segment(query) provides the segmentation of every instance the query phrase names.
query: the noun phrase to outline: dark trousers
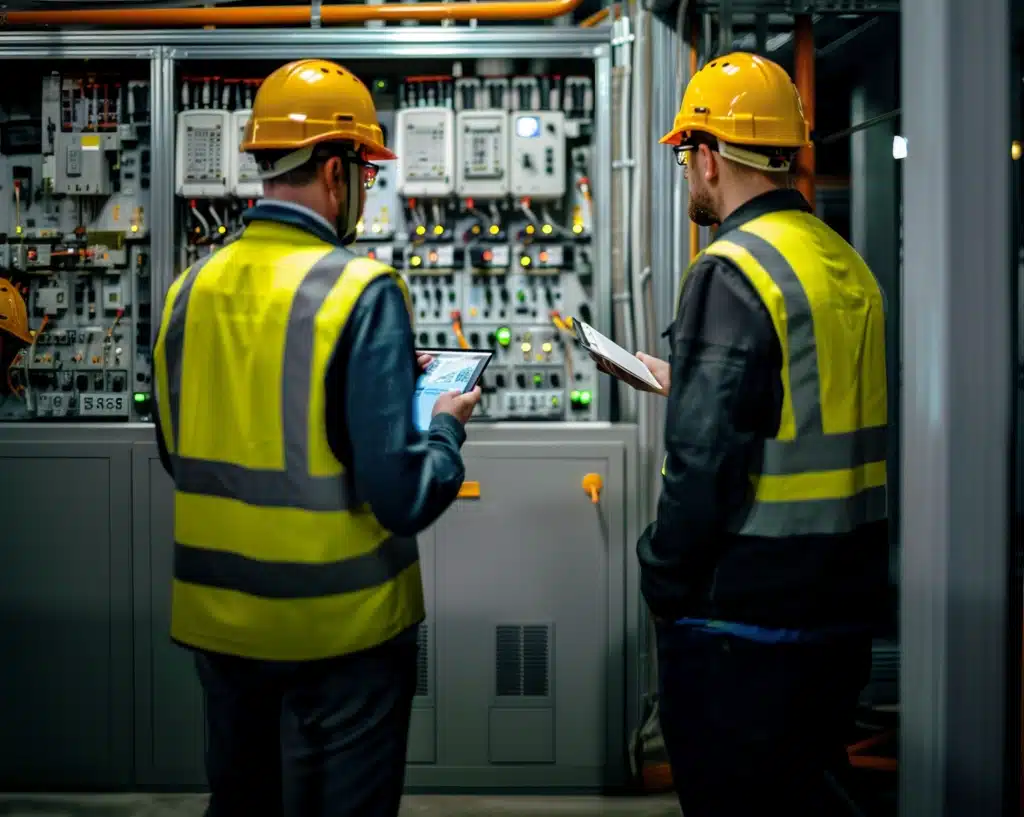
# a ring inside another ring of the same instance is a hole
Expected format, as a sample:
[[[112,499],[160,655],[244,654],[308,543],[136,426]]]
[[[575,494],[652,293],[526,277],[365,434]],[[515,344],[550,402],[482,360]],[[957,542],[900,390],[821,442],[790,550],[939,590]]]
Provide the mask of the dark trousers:
[[[416,628],[372,650],[333,659],[300,663],[267,662],[206,653],[196,654],[196,665],[205,694],[208,731],[206,766],[211,795],[207,817],[397,817],[403,786],[408,732],[417,674]]]
[[[869,639],[834,645],[770,645],[680,626],[662,625],[658,629],[660,723],[679,801],[685,817],[852,817],[848,787],[849,765],[845,747],[851,736],[859,693],[870,677],[871,648]]]

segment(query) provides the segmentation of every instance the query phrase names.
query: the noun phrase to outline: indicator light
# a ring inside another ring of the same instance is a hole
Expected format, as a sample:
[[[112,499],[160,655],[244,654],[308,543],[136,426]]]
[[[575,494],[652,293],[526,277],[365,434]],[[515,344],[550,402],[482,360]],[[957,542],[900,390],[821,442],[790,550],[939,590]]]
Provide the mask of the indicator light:
[[[130,230],[130,231],[134,233],[138,232],[139,228],[138,225],[131,225]],[[221,232],[226,232],[226,228],[222,227],[220,228]]]
[[[591,402],[592,396],[590,391],[581,391],[580,396],[579,402],[583,405],[587,405]]]
[[[552,407],[556,408],[559,406],[560,402],[558,396],[552,396],[551,399],[551,403]]]
[[[218,233],[223,235],[227,231],[225,226],[221,225],[219,226],[218,227]],[[133,226],[132,230],[135,231],[137,230],[137,227]]]
[[[542,251],[539,255],[539,260],[543,263],[547,263],[549,259],[549,255],[547,251]]]
[[[144,402],[149,399],[149,395],[146,393],[135,392],[133,398],[136,403],[140,403]]]
[[[523,353],[529,353],[531,350],[531,344],[528,342],[523,342],[521,346]]]
[[[534,384],[538,386],[542,384],[543,380],[543,375],[539,374],[534,374],[533,379]]]
[[[548,224],[544,224],[541,229],[542,233],[546,234],[551,234],[553,230],[552,225]]]
[[[372,250],[371,250],[367,252],[367,257],[372,260],[375,260],[377,256],[376,257],[376,252]]]
[[[493,258],[493,252],[490,250],[485,250],[482,255],[484,261],[490,262]]]
[[[422,259],[419,255],[415,255],[410,257],[409,262],[410,262],[410,266],[415,267],[419,267],[422,263]]]
[[[431,263],[437,262],[438,258],[438,254],[435,250],[428,253],[428,258]]]
[[[374,223],[371,229],[373,233],[377,233],[378,234],[382,232],[382,228],[380,224]]]
[[[475,235],[478,235],[481,231],[481,229],[479,225],[473,225],[471,229],[471,233]]]
[[[570,394],[570,399],[572,403],[578,403],[580,400],[581,394],[579,390],[572,390]]]
[[[444,227],[441,225],[435,225],[433,229],[434,234],[439,236],[444,233]]]
[[[415,230],[416,234],[421,236],[426,234],[426,230],[425,226],[420,225],[415,228]]]
[[[496,332],[496,339],[501,346],[508,346],[511,339],[511,330],[507,327],[499,327]]]
[[[542,350],[546,353],[550,353],[552,350],[552,345],[549,341],[542,344]]]
[[[573,233],[578,235],[583,232],[583,228],[582,224],[574,224],[572,228]]]
[[[522,290],[517,290],[516,297],[517,301],[521,303],[525,302],[526,298],[526,293]]]
[[[526,234],[531,235],[533,235],[535,231],[535,227],[532,225],[527,225],[525,229]]]
[[[520,260],[521,267],[528,267],[531,263],[531,258],[528,256],[522,256]]]
[[[496,224],[492,224],[489,228],[490,235],[498,235],[500,231],[500,227]]]

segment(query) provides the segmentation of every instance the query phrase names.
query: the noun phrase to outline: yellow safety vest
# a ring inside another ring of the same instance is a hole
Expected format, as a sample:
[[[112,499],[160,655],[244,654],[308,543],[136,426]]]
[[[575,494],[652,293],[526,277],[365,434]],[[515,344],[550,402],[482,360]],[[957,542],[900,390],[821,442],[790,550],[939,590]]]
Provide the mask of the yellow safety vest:
[[[232,655],[269,660],[315,660],[363,650],[384,642],[424,618],[424,602],[416,540],[393,535],[380,524],[367,505],[356,502],[344,468],[329,448],[325,418],[325,372],[348,317],[367,284],[391,274],[409,301],[407,288],[393,269],[325,242],[298,228],[270,222],[253,222],[240,240],[192,266],[173,283],[167,296],[154,355],[157,397],[164,442],[172,459],[175,488],[175,567],[172,602],[171,638],[186,645]]]
[[[747,277],[768,309],[782,348],[783,409],[777,437],[765,441],[760,461],[752,464],[752,502],[728,524],[732,533],[777,538],[800,535],[848,533],[863,524],[886,519],[887,393],[883,296],[875,278],[861,257],[834,231],[812,215],[797,210],[765,214],[716,239],[704,252],[730,259]]]

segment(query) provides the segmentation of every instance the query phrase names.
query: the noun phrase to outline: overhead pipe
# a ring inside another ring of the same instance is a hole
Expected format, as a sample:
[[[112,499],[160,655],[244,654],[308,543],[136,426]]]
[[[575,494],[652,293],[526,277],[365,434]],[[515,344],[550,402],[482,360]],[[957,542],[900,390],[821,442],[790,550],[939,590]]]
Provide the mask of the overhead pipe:
[[[183,27],[310,26],[314,23],[314,10],[311,6],[288,6],[176,8],[86,9],[42,11],[12,11],[4,13],[6,26],[105,26],[121,28],[179,28]],[[553,19],[574,12],[583,0],[514,0],[507,2],[487,0],[483,2],[429,2],[419,3],[323,5],[319,9],[319,25],[357,24],[372,21],[396,22],[403,21],[433,22],[482,20],[512,22]]]
[[[810,15],[797,15],[795,21],[794,43],[795,83],[803,103],[804,113],[812,132],[815,126],[815,96],[816,92],[815,61],[816,55],[815,51],[812,19]],[[802,148],[798,153],[795,171],[795,184],[814,211],[816,206],[815,197],[815,151],[813,145]]]

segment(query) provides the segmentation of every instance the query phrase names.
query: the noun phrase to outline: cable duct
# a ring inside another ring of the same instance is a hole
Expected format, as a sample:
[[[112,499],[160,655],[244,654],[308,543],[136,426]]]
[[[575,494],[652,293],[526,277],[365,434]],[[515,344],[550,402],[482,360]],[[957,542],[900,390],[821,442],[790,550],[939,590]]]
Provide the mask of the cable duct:
[[[310,26],[314,22],[313,5],[231,6],[178,7],[165,3],[158,7],[138,7],[127,4],[117,8],[80,8],[6,12],[5,26],[105,26],[121,28],[163,28],[212,26],[233,27],[258,26]],[[583,0],[485,0],[481,2],[437,2],[325,5],[318,7],[318,18],[321,25],[357,24],[372,21],[396,22],[412,20],[422,22],[466,21],[475,20],[514,22],[552,19],[573,13]]]

